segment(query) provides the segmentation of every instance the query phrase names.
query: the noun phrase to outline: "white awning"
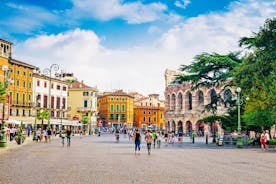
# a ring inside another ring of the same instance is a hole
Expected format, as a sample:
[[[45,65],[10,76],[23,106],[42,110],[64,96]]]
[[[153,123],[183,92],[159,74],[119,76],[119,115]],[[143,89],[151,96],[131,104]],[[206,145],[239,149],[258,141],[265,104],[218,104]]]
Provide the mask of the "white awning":
[[[50,124],[56,125],[71,126],[81,126],[81,122],[80,124],[79,121],[74,121],[66,120],[62,120],[62,123],[59,119],[59,121],[50,121]]]

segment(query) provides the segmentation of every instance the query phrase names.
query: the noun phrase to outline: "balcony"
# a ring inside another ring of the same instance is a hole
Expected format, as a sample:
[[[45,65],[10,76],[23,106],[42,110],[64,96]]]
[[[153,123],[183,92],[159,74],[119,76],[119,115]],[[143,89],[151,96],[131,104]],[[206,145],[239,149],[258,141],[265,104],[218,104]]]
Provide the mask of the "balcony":
[[[25,103],[21,102],[12,101],[10,105],[12,106],[19,107],[28,107],[32,108],[34,104],[35,103],[29,102],[23,102]]]
[[[77,107],[77,112],[91,112],[92,111],[90,107]]]

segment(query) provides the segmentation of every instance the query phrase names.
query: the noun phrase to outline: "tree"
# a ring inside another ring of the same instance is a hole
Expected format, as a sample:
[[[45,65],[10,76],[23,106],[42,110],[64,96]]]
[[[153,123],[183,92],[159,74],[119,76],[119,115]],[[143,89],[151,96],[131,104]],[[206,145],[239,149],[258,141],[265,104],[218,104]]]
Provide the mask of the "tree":
[[[84,116],[82,119],[82,123],[85,124],[87,124],[89,119],[88,116]]]
[[[48,110],[44,110],[42,111],[38,111],[37,116],[38,119],[42,121],[42,128],[43,130],[43,126],[44,120],[49,120],[50,116],[49,111]]]
[[[242,61],[240,57],[239,58],[239,53],[230,53],[225,55],[221,55],[216,53],[211,54],[207,53],[202,53],[204,54],[198,55],[194,58],[194,62],[189,65],[181,65],[180,69],[183,73],[183,75],[178,75],[173,83],[180,84],[185,82],[189,82],[192,90],[198,89],[202,87],[212,88],[219,87],[225,88],[229,86],[233,86],[232,77],[234,70]],[[206,110],[215,114],[217,109],[217,105],[220,103],[224,103],[223,99],[219,92],[216,97],[211,99],[211,103],[205,106],[205,110]]]
[[[2,85],[4,84],[0,82],[0,102],[3,103],[6,101],[6,89],[4,85]]]
[[[268,128],[275,124],[276,104],[276,18],[271,19],[267,19],[263,27],[261,27],[259,32],[255,33],[253,37],[244,37],[240,39],[240,46],[245,46],[245,48],[248,52],[243,59],[243,63],[236,68],[233,76],[235,84],[243,89],[243,94],[248,95],[250,99],[245,106],[245,113],[244,117],[247,125],[253,127],[264,127]]]

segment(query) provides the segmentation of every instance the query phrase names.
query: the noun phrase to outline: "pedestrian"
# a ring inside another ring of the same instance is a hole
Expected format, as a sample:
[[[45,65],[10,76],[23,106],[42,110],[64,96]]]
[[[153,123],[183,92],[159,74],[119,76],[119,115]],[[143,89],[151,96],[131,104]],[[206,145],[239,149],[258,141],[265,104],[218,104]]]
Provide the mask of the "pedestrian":
[[[261,148],[263,152],[265,149],[265,131],[263,131],[260,138]]]
[[[70,147],[71,141],[71,129],[67,129],[66,133],[67,143],[67,147]]]
[[[51,140],[51,136],[52,132],[50,128],[47,130],[47,135],[49,136],[47,136],[49,143]]]
[[[28,137],[30,137],[31,129],[31,127],[29,125],[27,128],[27,133]]]
[[[41,135],[41,132],[39,128],[36,132],[37,140],[37,141],[41,142],[41,137],[40,139]]]
[[[269,132],[270,131],[266,130],[265,135],[265,150],[268,150],[269,146],[270,136],[269,137]]]
[[[15,130],[13,127],[10,129],[10,141],[13,141]]]
[[[45,139],[45,143],[47,143],[47,141],[48,135],[46,130],[44,130],[43,133]]]
[[[152,140],[153,142],[152,134],[151,136],[150,130],[148,130],[145,136],[145,140],[147,145],[148,155],[150,155]]]
[[[157,147],[160,148],[161,146],[161,132],[159,132],[159,134],[157,136]]]
[[[193,145],[195,142],[195,134],[194,130],[192,130],[191,134],[191,138]]]
[[[168,132],[165,132],[164,135],[165,145],[169,144],[168,143]]]
[[[152,134],[153,140],[153,144],[155,150],[156,139],[157,141],[157,135],[154,129]]]
[[[6,139],[7,141],[10,140],[10,129],[11,128],[7,127],[6,132]]]
[[[138,129],[139,128],[136,128],[134,133],[133,134],[133,139],[135,143],[135,155],[137,151],[138,148],[138,152],[140,155],[140,149],[141,139],[141,135]]]

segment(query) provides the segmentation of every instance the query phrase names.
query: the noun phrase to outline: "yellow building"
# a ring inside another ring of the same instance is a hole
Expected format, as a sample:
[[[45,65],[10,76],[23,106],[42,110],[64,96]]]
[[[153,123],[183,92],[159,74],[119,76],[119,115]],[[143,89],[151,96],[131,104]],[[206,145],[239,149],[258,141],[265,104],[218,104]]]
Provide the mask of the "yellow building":
[[[114,128],[125,127],[132,128],[133,126],[134,119],[133,102],[134,97],[129,95],[121,90],[119,90],[112,93],[105,93],[98,98],[99,109],[100,119],[105,127],[109,126],[113,126]]]
[[[86,116],[87,116],[89,120],[89,124],[91,121],[92,127],[96,127],[97,125],[97,113],[98,115],[97,108],[97,99],[98,89],[95,87],[91,87],[87,85],[85,85],[82,80],[82,82],[74,81],[76,82],[72,82],[69,84],[68,95],[68,119],[81,121],[85,115]]]
[[[36,67],[32,65],[13,59],[12,60],[11,53],[12,43],[4,40],[0,39],[0,43],[1,47],[0,52],[0,60],[1,68],[5,67],[7,68],[5,77],[6,83],[8,87],[6,91],[10,98],[10,109],[9,111],[10,119],[16,119],[24,121],[32,121],[32,110],[33,106],[32,101],[33,90],[32,81],[32,77],[33,71]],[[4,72],[2,69],[0,73],[3,83],[4,79]]]

